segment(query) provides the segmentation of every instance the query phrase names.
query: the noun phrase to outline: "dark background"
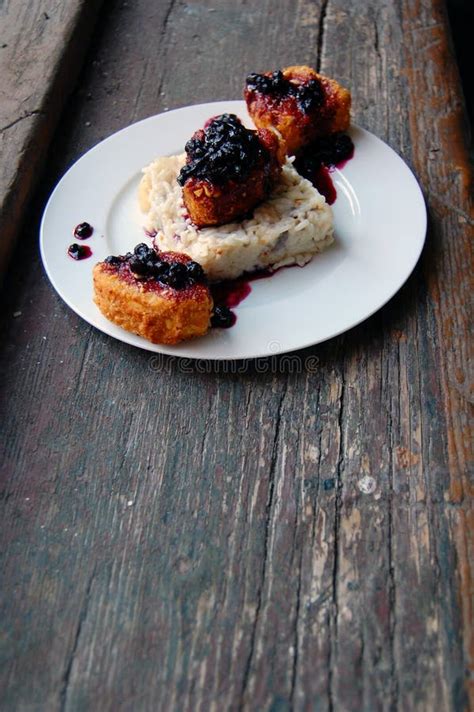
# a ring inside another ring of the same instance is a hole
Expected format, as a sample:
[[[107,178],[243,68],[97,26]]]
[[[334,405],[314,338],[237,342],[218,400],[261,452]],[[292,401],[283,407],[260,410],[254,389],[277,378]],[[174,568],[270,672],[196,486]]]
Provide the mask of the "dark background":
[[[472,127],[474,113],[474,53],[472,49],[473,34],[474,28],[474,5],[471,0],[448,0],[447,3],[448,14],[452,30],[453,39],[463,87],[469,119]]]

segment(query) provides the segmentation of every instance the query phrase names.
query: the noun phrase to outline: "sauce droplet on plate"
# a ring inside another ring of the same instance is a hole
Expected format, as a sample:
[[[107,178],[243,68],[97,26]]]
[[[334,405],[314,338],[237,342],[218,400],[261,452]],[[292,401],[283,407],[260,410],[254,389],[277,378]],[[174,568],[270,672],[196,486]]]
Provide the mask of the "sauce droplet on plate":
[[[68,248],[67,253],[70,257],[76,261],[86,259],[92,255],[92,251],[89,247],[84,245],[80,245],[76,243],[72,243]]]
[[[217,328],[229,328],[235,324],[237,317],[231,310],[240,304],[251,293],[252,289],[250,282],[271,277],[277,271],[260,270],[253,273],[242,276],[233,280],[227,280],[215,283],[210,285],[211,293],[214,301],[215,309],[213,318],[211,322],[212,326]]]
[[[82,222],[76,226],[73,233],[75,237],[82,240],[91,237],[95,229],[87,222]]]

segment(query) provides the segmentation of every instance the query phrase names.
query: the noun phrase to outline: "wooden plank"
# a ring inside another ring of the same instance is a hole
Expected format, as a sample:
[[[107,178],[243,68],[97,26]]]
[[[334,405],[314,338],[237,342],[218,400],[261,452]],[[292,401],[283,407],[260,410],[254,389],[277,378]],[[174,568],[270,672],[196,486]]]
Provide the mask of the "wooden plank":
[[[64,104],[77,76],[93,27],[101,0],[67,0],[57,4],[49,0],[30,0],[19,2],[6,0],[0,4],[1,27],[0,64],[0,149],[2,157],[0,169],[0,277],[5,268],[21,223],[27,201],[38,177]]]
[[[150,356],[100,335],[69,311],[47,285],[32,244],[36,223],[25,233],[8,279],[1,344],[3,437],[6,444],[1,490],[4,509],[2,521],[3,585],[0,681],[5,709],[88,710],[435,710],[454,712],[468,708],[468,675],[472,660],[472,593],[468,432],[467,275],[469,212],[465,139],[459,88],[441,3],[271,1],[163,2],[141,0],[110,9],[93,57],[71,102],[52,152],[58,159],[45,181],[44,196],[69,162],[110,132],[160,110],[194,102],[238,97],[246,72],[301,61],[314,64],[352,87],[355,120],[390,143],[416,169],[430,206],[430,231],[422,262],[396,298],[369,321],[337,339],[300,353],[298,362],[279,359],[241,366],[241,371]]]

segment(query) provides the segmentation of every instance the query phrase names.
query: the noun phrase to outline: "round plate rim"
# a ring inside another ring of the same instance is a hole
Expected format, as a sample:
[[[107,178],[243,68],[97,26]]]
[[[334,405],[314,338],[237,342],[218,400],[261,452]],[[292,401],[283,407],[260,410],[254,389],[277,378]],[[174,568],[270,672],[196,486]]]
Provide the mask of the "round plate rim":
[[[412,273],[419,259],[425,243],[427,227],[427,216],[426,205],[422,190],[415,175],[410,167],[394,149],[374,134],[352,122],[351,127],[367,135],[396,157],[403,165],[412,180],[412,186],[419,205],[423,210],[423,223],[420,229],[418,248],[402,280],[371,310],[347,325],[322,338],[310,338],[290,347],[280,345],[268,350],[258,350],[242,355],[231,356],[214,353],[211,348],[205,355],[179,352],[180,347],[191,342],[184,342],[175,346],[160,344],[153,344],[136,335],[121,329],[119,334],[111,332],[118,327],[111,322],[106,325],[96,323],[93,318],[86,316],[62,290],[50,268],[45,252],[45,227],[49,212],[65,181],[74,170],[94,152],[123,134],[144,124],[155,121],[160,117],[198,110],[205,108],[211,112],[219,106],[232,106],[236,112],[245,108],[245,103],[241,100],[224,100],[212,102],[203,102],[196,104],[186,105],[142,119],[118,130],[96,144],[77,159],[62,176],[53,190],[44,208],[40,228],[40,251],[43,267],[50,282],[58,295],[74,312],[88,323],[109,336],[129,345],[154,353],[194,360],[226,361],[249,360],[271,357],[302,350],[337,337],[364,322],[387,304],[404,285]],[[191,341],[197,343],[199,339]],[[110,325],[110,330],[106,327]]]

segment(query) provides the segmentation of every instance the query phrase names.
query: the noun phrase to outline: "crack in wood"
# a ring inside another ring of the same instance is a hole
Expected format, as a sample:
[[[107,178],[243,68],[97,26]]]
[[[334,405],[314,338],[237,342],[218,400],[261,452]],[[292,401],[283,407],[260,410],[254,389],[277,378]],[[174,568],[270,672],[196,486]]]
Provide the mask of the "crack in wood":
[[[303,560],[304,546],[300,545],[300,554],[298,558],[298,568],[294,630],[293,643],[294,652],[293,656],[292,665],[291,685],[289,698],[291,711],[295,709],[295,699],[299,657],[300,637],[298,628],[301,608],[301,592]],[[317,482],[314,494],[311,498],[312,502],[311,541],[311,549],[313,549],[314,544],[316,520],[316,510],[320,481],[321,445],[322,426],[320,424],[319,431],[318,460],[316,469],[317,475]],[[294,526],[295,534],[293,544],[296,551],[298,549],[295,545],[299,518],[298,508],[295,506],[295,513]],[[304,397],[304,402],[303,421],[306,421],[307,414],[308,392],[307,394],[308,383],[307,379]],[[320,381],[318,381],[318,407],[319,409],[320,391]],[[304,483],[303,485],[303,508],[304,506]],[[302,447],[304,447],[304,441]]]
[[[60,703],[59,708],[60,712],[64,712],[66,708],[70,681],[72,669],[76,656],[83,626],[88,614],[91,595],[92,586],[95,576],[95,567],[88,580],[82,605],[77,622],[73,644],[72,648],[68,656],[65,670],[62,677],[62,683],[60,693]]]
[[[134,107],[133,118],[134,120],[138,117],[139,106],[142,96],[145,85],[145,78],[147,71],[149,62],[148,58],[144,62],[141,78],[139,84],[138,92],[135,98],[134,103]],[[161,84],[160,82],[159,93],[161,90]],[[162,76],[161,83],[163,80]]]
[[[171,0],[169,4],[166,12],[164,18],[161,30],[161,36],[163,37],[165,34],[167,30],[169,19],[173,11],[176,4],[177,0]]]
[[[268,547],[271,513],[274,496],[275,484],[275,472],[277,459],[279,438],[282,413],[282,408],[287,389],[287,383],[279,399],[276,416],[276,421],[272,446],[269,474],[268,483],[269,488],[266,507],[266,514],[264,538],[262,567],[260,581],[260,585],[257,594],[257,604],[252,629],[249,650],[243,674],[240,696],[240,701],[238,707],[240,711],[244,709],[244,699],[248,686],[250,677],[250,673],[254,655],[256,637],[262,603],[264,585],[265,581],[268,557]]]
[[[334,551],[332,577],[332,603],[330,617],[330,635],[328,669],[328,706],[329,712],[333,712],[335,708],[334,699],[334,660],[337,649],[338,625],[338,586],[339,564],[340,526],[341,526],[342,490],[341,472],[344,464],[343,439],[343,419],[345,388],[344,365],[341,370],[341,387],[339,401],[338,426],[339,434],[339,447],[338,460],[336,468],[336,481],[335,504],[333,536],[333,543]]]
[[[474,224],[474,220],[471,214],[465,211],[457,206],[453,204],[445,198],[431,189],[428,197],[432,200],[433,198],[443,207],[448,211],[453,212],[461,217],[468,225],[473,226]]]
[[[296,688],[296,683],[298,663],[299,643],[299,632],[298,627],[301,604],[301,578],[302,570],[303,548],[301,545],[298,566],[295,615],[294,634],[294,638],[293,642],[294,652],[292,662],[290,700],[290,709],[294,710],[294,700]],[[295,517],[295,528],[296,530],[297,517]]]
[[[79,392],[80,388],[82,385],[84,376],[87,372],[87,368],[86,366],[92,344],[92,328],[87,326],[88,332],[87,341],[86,341],[78,371],[75,387],[75,393]]]
[[[160,40],[164,40],[168,27],[170,17],[176,5],[177,0],[171,0],[166,11],[163,21],[160,34]],[[157,92],[158,100],[160,98],[166,74],[166,73],[163,69],[158,86]],[[161,46],[165,48],[161,53],[161,57],[163,64],[165,64],[168,48],[167,42],[162,41],[164,42],[160,42]],[[137,104],[141,94],[141,90],[137,99]]]
[[[330,0],[323,0],[321,7],[318,26],[317,45],[317,57],[316,70],[318,73],[321,71],[322,61],[322,53],[324,37],[325,29],[325,23],[329,1]]]
[[[374,28],[374,48],[378,59],[380,63],[382,63],[382,59],[381,55],[380,48],[379,34],[378,25],[376,21],[375,20],[373,24]]]
[[[37,109],[39,110],[34,110],[25,112],[24,114],[12,121],[6,125],[0,128],[0,134],[6,131],[19,123],[33,116],[40,115],[44,115],[45,113],[44,111]]]
[[[388,588],[389,610],[389,638],[390,660],[390,686],[391,702],[390,709],[398,710],[399,700],[399,688],[395,646],[397,618],[396,617],[396,606],[397,602],[393,547],[393,511],[394,489],[393,453],[394,449],[392,408],[392,403],[390,401],[388,411],[388,437],[390,442],[389,455],[389,481],[388,504],[387,508],[388,516],[387,541],[388,553]]]
[[[368,706],[365,703],[365,677],[362,673],[364,669],[365,645],[364,625],[361,628],[361,636],[360,649],[358,659],[358,665],[361,672],[362,687],[362,708],[366,710]]]
[[[334,712],[333,687],[333,665],[334,665],[332,645],[331,620],[332,613],[330,610],[327,617],[327,625],[329,632],[329,642],[327,648],[328,650],[326,663],[327,673],[327,679],[326,692],[328,700],[328,712]]]

